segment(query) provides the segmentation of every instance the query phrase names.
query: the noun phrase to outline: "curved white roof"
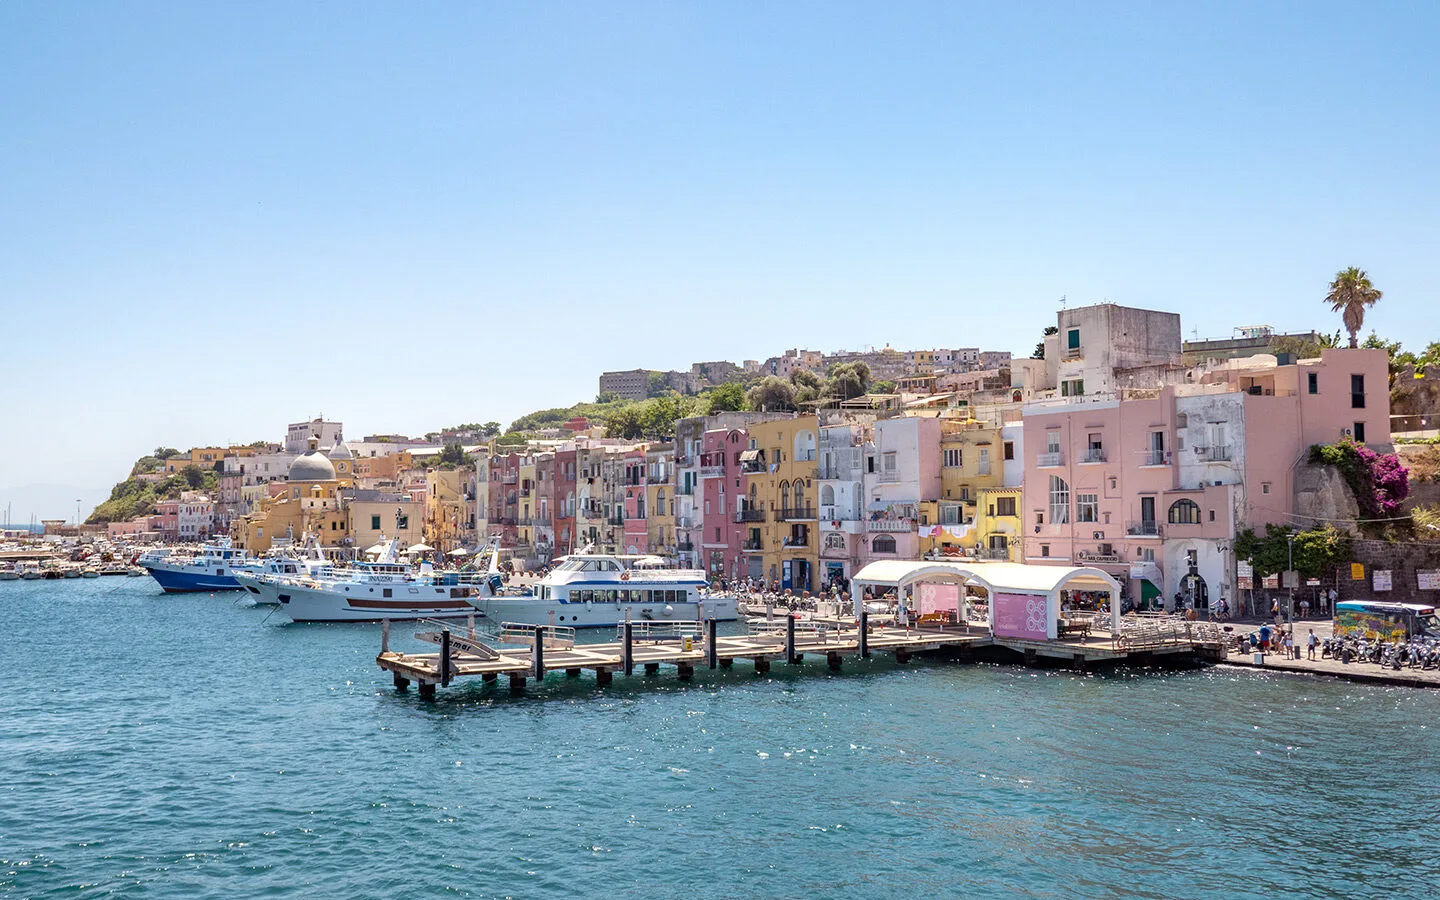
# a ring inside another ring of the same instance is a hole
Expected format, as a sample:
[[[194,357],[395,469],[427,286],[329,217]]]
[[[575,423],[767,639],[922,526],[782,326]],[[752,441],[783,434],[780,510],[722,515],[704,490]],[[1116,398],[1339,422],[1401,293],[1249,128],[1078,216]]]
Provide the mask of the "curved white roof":
[[[1084,589],[1119,591],[1119,585],[1112,576],[1098,568],[1018,564],[1005,562],[975,562],[896,560],[884,560],[870,563],[853,576],[852,581],[865,585],[890,586],[904,586],[918,581],[941,580],[973,582],[998,591],[1047,594],[1063,585]]]

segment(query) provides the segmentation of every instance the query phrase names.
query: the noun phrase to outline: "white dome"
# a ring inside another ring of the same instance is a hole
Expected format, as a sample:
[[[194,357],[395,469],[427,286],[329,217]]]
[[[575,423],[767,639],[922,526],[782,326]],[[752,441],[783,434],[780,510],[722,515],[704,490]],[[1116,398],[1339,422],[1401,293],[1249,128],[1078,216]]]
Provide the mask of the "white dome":
[[[317,450],[311,450],[292,461],[288,471],[288,481],[331,481],[336,480],[336,472],[333,464],[322,454]]]

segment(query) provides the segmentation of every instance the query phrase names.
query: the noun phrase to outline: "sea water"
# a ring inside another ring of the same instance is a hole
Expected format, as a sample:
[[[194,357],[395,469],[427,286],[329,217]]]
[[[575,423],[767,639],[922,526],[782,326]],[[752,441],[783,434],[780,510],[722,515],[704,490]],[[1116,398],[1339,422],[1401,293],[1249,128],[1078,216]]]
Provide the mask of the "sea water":
[[[1127,670],[1100,675],[922,660],[900,667],[884,656],[829,673],[822,658],[759,676],[746,663],[681,684],[667,668],[658,676],[623,678],[604,688],[558,673],[512,697],[507,684],[457,683],[429,702],[396,690],[376,665],[377,625],[293,625],[235,593],[163,595],[148,577],[0,584],[0,892],[22,897],[579,897],[1012,897],[1437,896],[1435,831],[1440,813],[1440,695],[1415,689],[1373,687],[1221,667],[1183,673]],[[416,648],[409,625],[396,626],[395,645]]]

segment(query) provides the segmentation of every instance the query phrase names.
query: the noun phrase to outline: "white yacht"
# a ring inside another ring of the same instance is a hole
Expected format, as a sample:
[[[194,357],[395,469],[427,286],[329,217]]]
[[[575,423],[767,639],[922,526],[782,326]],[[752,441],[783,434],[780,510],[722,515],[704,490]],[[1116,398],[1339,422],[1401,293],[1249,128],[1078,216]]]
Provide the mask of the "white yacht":
[[[352,622],[430,618],[463,618],[475,613],[470,602],[472,595],[494,592],[500,584],[500,575],[493,569],[488,573],[432,572],[427,563],[417,569],[399,562],[398,540],[383,541],[374,561],[358,562],[343,567],[326,564],[298,573],[236,573],[236,579],[258,604],[275,604],[294,622]]]
[[[692,622],[704,619],[727,621],[738,619],[737,602],[733,596],[706,594],[707,580],[703,570],[669,568],[659,557],[640,555],[612,555],[583,552],[563,558],[559,565],[537,583],[531,593],[513,594],[502,592],[470,597],[470,604],[492,622],[543,625],[551,624],[577,628],[612,627],[625,621],[628,612],[632,621]]]

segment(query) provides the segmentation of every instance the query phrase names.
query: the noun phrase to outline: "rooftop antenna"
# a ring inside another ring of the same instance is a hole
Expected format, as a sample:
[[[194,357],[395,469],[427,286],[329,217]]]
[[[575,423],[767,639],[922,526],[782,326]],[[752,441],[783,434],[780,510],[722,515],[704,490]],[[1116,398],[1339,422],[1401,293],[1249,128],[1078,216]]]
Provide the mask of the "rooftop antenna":
[[[1060,304],[1063,310],[1066,308],[1067,300],[1067,295],[1063,295],[1060,299]]]

